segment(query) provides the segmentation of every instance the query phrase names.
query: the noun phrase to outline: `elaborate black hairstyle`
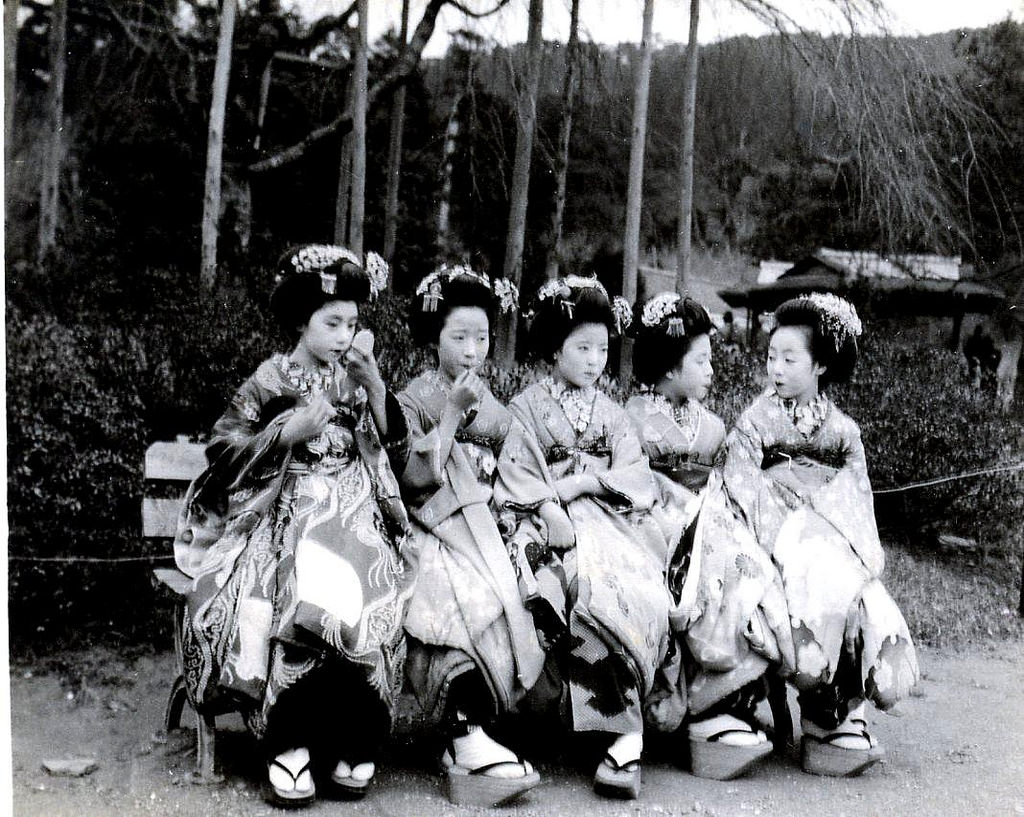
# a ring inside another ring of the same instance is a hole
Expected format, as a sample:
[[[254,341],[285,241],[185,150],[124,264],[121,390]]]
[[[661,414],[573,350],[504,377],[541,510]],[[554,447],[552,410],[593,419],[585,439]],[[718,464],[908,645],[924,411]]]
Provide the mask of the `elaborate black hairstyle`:
[[[555,353],[560,350],[569,334],[579,326],[588,323],[597,323],[606,326],[610,336],[620,334],[631,322],[631,309],[623,298],[610,299],[606,290],[596,279],[570,275],[563,278],[548,282],[538,290],[529,337],[532,352],[549,362],[553,362]]]
[[[297,338],[313,313],[330,301],[341,300],[362,303],[382,288],[387,279],[387,265],[378,255],[369,252],[365,268],[355,253],[339,245],[314,245],[297,246],[285,252],[278,261],[277,283],[270,300],[270,308],[279,324],[293,341]]]
[[[414,339],[421,344],[436,344],[450,312],[457,307],[479,307],[486,312],[489,323],[493,324],[496,311],[514,311],[518,305],[518,291],[515,285],[503,278],[496,279],[492,282],[486,274],[477,272],[467,266],[460,265],[451,267],[443,266],[421,280],[410,305],[410,322]]]
[[[823,390],[831,383],[844,382],[852,375],[856,365],[858,353],[857,338],[862,333],[862,326],[855,309],[849,302],[832,294],[814,293],[785,301],[774,312],[775,325],[772,334],[780,327],[807,327],[810,331],[810,352],[814,361],[826,369],[819,379],[819,388]]]
[[[636,327],[636,342],[633,352],[633,373],[640,382],[653,386],[670,371],[676,368],[687,353],[696,337],[711,333],[712,323],[708,312],[699,302],[687,296],[682,297],[673,292],[663,292],[651,298],[645,303]]]

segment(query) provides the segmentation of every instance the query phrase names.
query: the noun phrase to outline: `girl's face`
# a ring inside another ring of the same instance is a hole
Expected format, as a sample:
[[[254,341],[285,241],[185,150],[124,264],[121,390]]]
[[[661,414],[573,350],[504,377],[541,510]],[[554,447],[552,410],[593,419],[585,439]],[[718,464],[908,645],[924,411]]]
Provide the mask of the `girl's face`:
[[[313,313],[304,327],[293,356],[302,363],[320,366],[332,364],[343,356],[350,347],[356,330],[358,315],[358,305],[351,301],[332,300]]]
[[[588,387],[596,381],[603,371],[607,362],[608,352],[608,330],[605,325],[598,323],[584,323],[574,329],[566,338],[555,357],[555,372],[558,377],[573,386],[580,388]]]
[[[712,364],[712,352],[709,334],[701,334],[692,339],[689,349],[675,368],[667,373],[660,389],[670,401],[678,403],[688,400],[703,401],[709,392],[714,372]]]
[[[811,341],[811,328],[802,326],[784,326],[776,329],[771,338],[768,351],[767,370],[770,381],[779,396],[785,399],[794,399],[802,405],[817,397],[819,376],[826,370],[814,360],[810,351]]]
[[[439,369],[447,380],[453,381],[464,372],[477,370],[486,358],[489,348],[489,323],[486,311],[481,307],[464,306],[453,308],[449,313],[441,330],[438,341]]]

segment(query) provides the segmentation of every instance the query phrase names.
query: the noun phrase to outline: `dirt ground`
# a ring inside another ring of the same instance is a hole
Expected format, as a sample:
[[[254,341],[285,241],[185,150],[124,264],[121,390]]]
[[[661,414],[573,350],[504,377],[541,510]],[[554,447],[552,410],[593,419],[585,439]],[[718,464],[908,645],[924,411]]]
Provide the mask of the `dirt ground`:
[[[533,754],[547,782],[516,807],[488,811],[496,817],[553,817],[560,815],[623,817],[691,815],[761,817],[865,817],[869,815],[929,815],[985,817],[1024,815],[1024,653],[1019,642],[1006,642],[965,652],[922,650],[920,659],[924,676],[920,689],[891,716],[872,712],[872,729],[887,748],[887,761],[857,779],[825,779],[802,774],[794,758],[772,758],[750,777],[728,783],[698,779],[672,766],[667,757],[645,763],[642,799],[628,803],[604,800],[592,793],[586,769],[546,761],[541,740]],[[194,761],[193,732],[181,729],[166,737],[161,731],[165,697],[173,671],[173,657],[167,654],[124,661],[111,654],[76,658],[94,669],[84,682],[66,669],[63,675],[16,662],[11,669],[14,805],[16,815],[86,817],[101,815],[209,815],[233,817],[280,814],[258,797],[259,766],[252,741],[232,715],[218,721],[218,761],[226,781],[209,787],[190,784],[187,777]],[[433,751],[425,740],[406,737],[389,754],[368,797],[359,803],[320,800],[305,814],[412,815],[419,817],[484,812],[450,805],[440,793],[431,763]],[[53,777],[42,768],[43,760],[85,756],[95,758],[99,768],[81,778]],[[75,668],[76,656],[67,656],[65,666]]]

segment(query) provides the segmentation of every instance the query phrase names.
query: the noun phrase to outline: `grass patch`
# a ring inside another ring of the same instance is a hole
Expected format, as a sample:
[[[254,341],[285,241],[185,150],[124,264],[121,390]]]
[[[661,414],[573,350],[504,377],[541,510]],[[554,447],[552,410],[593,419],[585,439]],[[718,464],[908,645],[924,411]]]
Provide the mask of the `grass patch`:
[[[886,543],[887,564],[883,581],[902,611],[917,643],[934,647],[960,648],[996,639],[1024,639],[1024,620],[1017,615],[1021,576],[1021,555],[1017,554],[970,558],[938,554],[919,545]]]

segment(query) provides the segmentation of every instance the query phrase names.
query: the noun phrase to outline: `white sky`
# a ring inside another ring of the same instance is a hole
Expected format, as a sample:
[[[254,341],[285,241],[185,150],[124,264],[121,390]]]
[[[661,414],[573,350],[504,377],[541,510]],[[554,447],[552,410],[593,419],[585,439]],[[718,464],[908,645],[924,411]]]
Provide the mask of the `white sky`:
[[[1017,20],[1024,20],[1024,0],[889,0],[892,29],[898,33],[926,34],[956,29],[984,27],[1010,16]],[[444,8],[425,52],[427,56],[439,56],[447,49],[448,31],[469,28],[502,44],[525,40],[528,0],[511,0],[508,6],[491,18],[475,20],[448,6]],[[643,0],[580,0],[581,34],[585,39],[606,44],[640,40]],[[699,40],[709,42],[741,34],[760,35],[767,29],[729,0],[702,0]],[[657,42],[685,42],[687,38],[689,0],[655,0],[654,29]],[[371,41],[392,26],[397,27],[401,11],[401,0],[369,0],[369,23]],[[834,16],[806,10],[811,6],[824,7],[826,3],[812,3],[807,0],[777,0],[779,6],[789,12],[802,24],[817,30],[835,30]],[[545,0],[544,35],[546,39],[566,40],[569,15],[569,0]],[[341,12],[352,0],[284,0],[284,4],[299,8],[309,19]],[[420,20],[426,0],[411,0],[410,29]],[[465,5],[477,9],[491,8],[496,0],[464,0]]]

